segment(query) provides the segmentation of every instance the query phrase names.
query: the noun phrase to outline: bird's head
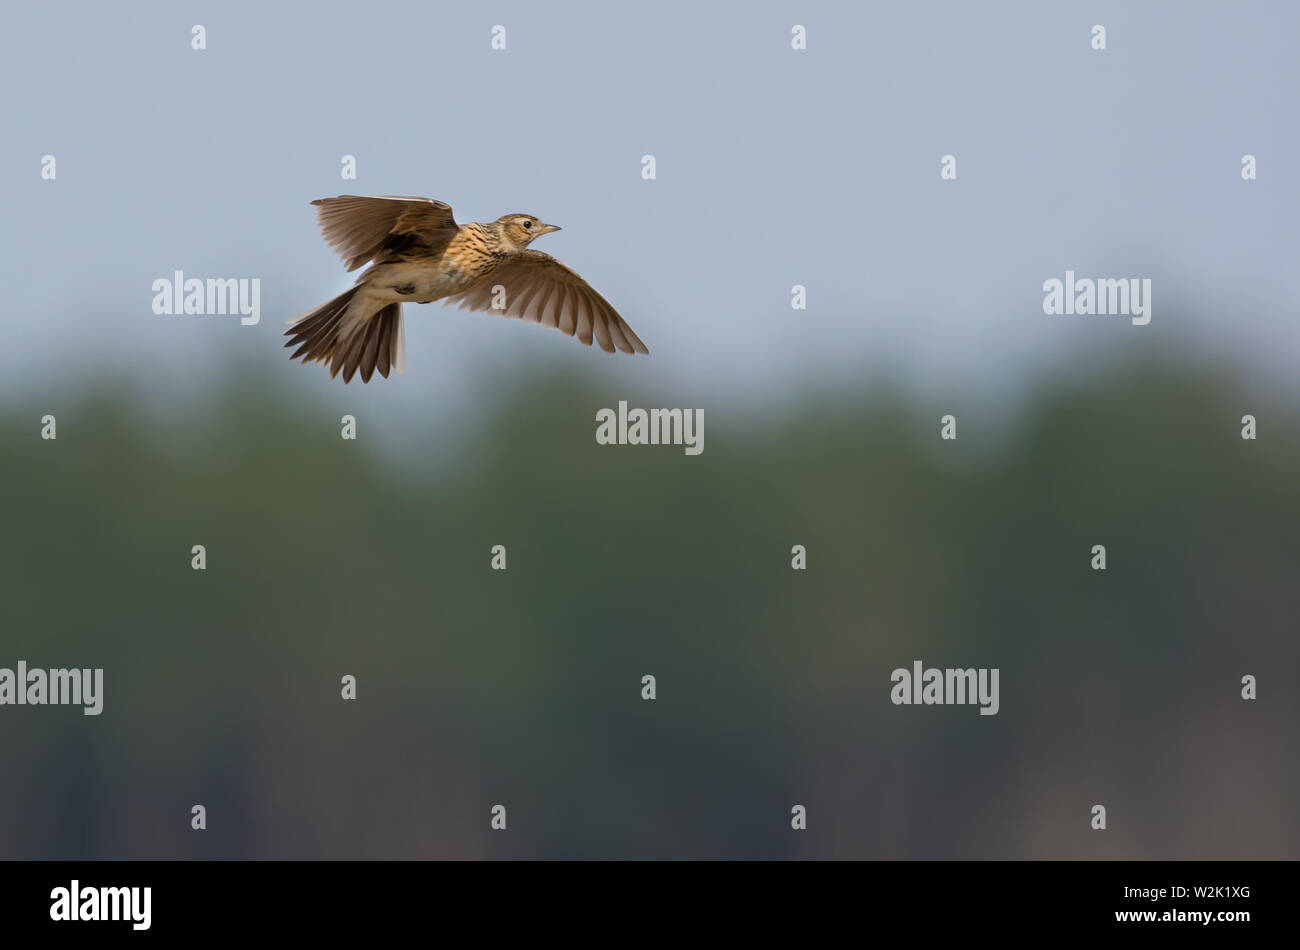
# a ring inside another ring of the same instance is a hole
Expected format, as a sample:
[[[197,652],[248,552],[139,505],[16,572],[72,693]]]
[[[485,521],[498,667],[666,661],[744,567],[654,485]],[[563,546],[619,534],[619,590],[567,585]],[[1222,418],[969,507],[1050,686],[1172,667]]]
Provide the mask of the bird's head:
[[[534,216],[525,214],[510,214],[499,218],[496,223],[505,242],[516,250],[523,250],[533,240],[539,236],[561,230],[558,226],[549,225]]]

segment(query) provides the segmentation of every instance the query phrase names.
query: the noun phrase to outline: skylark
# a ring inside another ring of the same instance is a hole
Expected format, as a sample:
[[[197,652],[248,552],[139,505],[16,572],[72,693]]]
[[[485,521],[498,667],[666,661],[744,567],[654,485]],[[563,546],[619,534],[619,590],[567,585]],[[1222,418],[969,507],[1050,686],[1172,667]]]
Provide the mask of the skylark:
[[[437,200],[414,197],[367,197],[348,195],[312,201],[326,242],[343,258],[349,272],[373,261],[354,287],[323,306],[291,321],[286,347],[298,346],[291,358],[327,363],[332,378],[341,371],[345,384],[358,372],[367,383],[376,369],[385,378],[391,369],[404,370],[404,338],[401,302],[426,303],[440,299],[474,311],[488,311],[558,329],[590,346],[594,338],[604,351],[648,354],[648,349],[611,305],[576,273],[551,256],[527,247],[538,236],[561,230],[527,214],[509,214],[491,222],[456,225],[450,205]]]

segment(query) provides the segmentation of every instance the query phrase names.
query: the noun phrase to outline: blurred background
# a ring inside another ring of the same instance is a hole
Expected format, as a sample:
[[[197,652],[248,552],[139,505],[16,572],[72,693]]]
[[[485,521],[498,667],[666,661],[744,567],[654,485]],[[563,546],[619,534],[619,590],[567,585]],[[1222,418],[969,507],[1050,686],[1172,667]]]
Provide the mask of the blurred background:
[[[658,4],[649,12],[590,5],[225,5],[141,3],[122,8],[64,3],[15,11],[0,61],[6,89],[0,242],[8,299],[0,358],[0,667],[104,667],[104,714],[63,707],[0,706],[0,858],[1067,858],[1298,858],[1300,470],[1296,253],[1296,8],[1260,3],[902,5]],[[407,374],[361,387],[287,360],[283,324],[352,283],[318,235],[309,200],[338,193],[423,194],[449,201],[461,222],[527,211],[565,227],[537,245],[569,263],[613,302],[652,350],[649,359],[610,356],[534,326],[430,306],[406,307]],[[890,672],[913,662],[1001,669],[1001,711],[891,705]],[[1153,279],[1153,321],[1043,315],[1042,282],[1065,273]],[[596,410],[628,404],[704,410],[705,451],[595,444]],[[262,320],[153,314],[153,279],[185,276],[260,279]],[[958,416],[958,441],[939,441],[943,414]],[[488,828],[495,803],[508,806],[508,832]],[[1108,570],[1090,570],[1091,545],[1107,545]],[[207,806],[208,831],[190,830],[192,804]],[[808,287],[808,310],[790,310],[791,285]],[[808,831],[790,831],[794,803],[808,807]],[[357,441],[339,439],[341,414],[357,417]],[[1259,180],[1241,180],[1241,155],[1257,156]],[[507,546],[509,570],[489,570],[494,544]],[[807,26],[808,50],[790,50],[792,24]],[[790,570],[792,545],[807,546],[808,571]],[[939,180],[943,154],[957,156],[957,181]],[[1090,49],[1092,24],[1107,26],[1108,50]],[[358,700],[339,698],[344,673],[358,677]],[[1259,699],[1240,699],[1244,674],[1259,677]],[[192,545],[207,546],[207,571],[190,570]],[[1260,420],[1256,442],[1239,437],[1245,413]],[[1096,803],[1108,807],[1106,832],[1088,827]],[[39,438],[44,414],[57,416],[58,440]],[[641,155],[656,155],[657,180],[641,180]],[[340,179],[341,156],[356,156],[358,180]],[[658,699],[639,698],[644,674],[657,676]],[[192,25],[206,26],[207,50],[190,49]],[[507,27],[507,50],[489,48],[495,24]]]

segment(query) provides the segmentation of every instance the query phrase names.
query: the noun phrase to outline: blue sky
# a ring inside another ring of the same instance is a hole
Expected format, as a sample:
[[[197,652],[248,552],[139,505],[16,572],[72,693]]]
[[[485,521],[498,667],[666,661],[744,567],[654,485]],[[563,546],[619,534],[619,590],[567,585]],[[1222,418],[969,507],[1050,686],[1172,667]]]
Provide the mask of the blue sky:
[[[0,348],[0,394],[65,392],[104,371],[132,377],[163,401],[202,382],[236,386],[243,372],[266,372],[325,400],[360,400],[398,413],[464,407],[529,366],[602,375],[614,391],[653,392],[678,405],[781,402],[802,387],[890,374],[922,389],[996,399],[1038,376],[1084,369],[1101,354],[1188,351],[1235,360],[1266,386],[1296,378],[1297,127],[1299,6],[1261,3],[1006,3],[304,4],[28,4],[11,11],[0,68],[7,96],[0,257],[5,262],[7,346]],[[649,360],[607,355],[541,328],[431,306],[407,307],[407,374],[348,395],[320,369],[289,362],[278,340],[285,321],[345,289],[352,280],[318,236],[310,200],[340,193],[430,195],[450,202],[462,222],[527,211],[565,228],[535,245],[573,266],[611,300],[652,350]],[[1044,316],[1041,283],[1068,270],[1091,277],[1151,277],[1153,322]],[[179,268],[189,276],[261,278],[262,323],[241,328],[237,318],[153,315],[151,282]],[[957,156],[958,181],[939,180],[941,155]],[[1257,156],[1259,180],[1241,181],[1242,154]],[[808,310],[790,310],[790,287],[808,287]],[[808,50],[790,50],[790,27],[807,26]],[[1107,26],[1108,50],[1090,49],[1092,24]],[[342,155],[357,156],[358,180],[340,179]],[[57,181],[40,180],[43,154],[57,157]],[[641,180],[641,155],[655,154],[658,179]],[[507,51],[490,49],[492,25],[507,27]],[[206,26],[207,50],[190,49],[191,25]]]

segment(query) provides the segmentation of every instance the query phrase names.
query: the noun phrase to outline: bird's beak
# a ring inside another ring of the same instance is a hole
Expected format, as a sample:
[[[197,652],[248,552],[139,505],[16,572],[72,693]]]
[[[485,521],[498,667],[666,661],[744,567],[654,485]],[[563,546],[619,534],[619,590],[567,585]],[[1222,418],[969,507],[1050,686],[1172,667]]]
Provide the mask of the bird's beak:
[[[549,224],[545,224],[541,232],[543,234],[555,232],[562,230],[559,226]]]

